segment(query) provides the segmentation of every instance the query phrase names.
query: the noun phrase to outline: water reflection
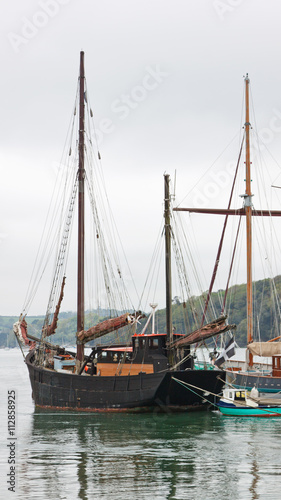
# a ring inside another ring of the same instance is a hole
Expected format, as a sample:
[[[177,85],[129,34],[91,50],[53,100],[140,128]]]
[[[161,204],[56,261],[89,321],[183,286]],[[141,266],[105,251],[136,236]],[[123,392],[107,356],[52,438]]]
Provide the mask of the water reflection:
[[[103,499],[132,499],[132,494],[139,499],[160,499],[179,500],[187,498],[257,499],[270,490],[270,499],[279,498],[273,483],[265,488],[265,480],[274,476],[276,481],[280,481],[279,447],[269,449],[269,443],[272,438],[280,443],[281,421],[254,419],[229,419],[215,413],[197,413],[181,415],[152,415],[54,413],[36,411],[33,415],[29,447],[25,449],[20,480],[22,498]]]
[[[43,498],[50,500],[87,499],[125,500],[135,498],[139,500],[172,500],[191,499],[254,500],[262,498],[279,499],[281,484],[280,450],[281,446],[281,419],[227,418],[215,413],[198,413],[177,415],[156,413],[137,415],[115,414],[89,414],[35,411],[30,395],[31,391],[26,368],[22,363],[21,352],[0,355],[1,401],[6,401],[7,389],[15,389],[17,393],[17,500],[37,500]],[[2,480],[1,491],[6,492],[5,472],[7,474],[6,424],[3,424],[1,459]],[[7,407],[4,403],[0,407],[1,422],[6,422]]]
[[[259,468],[257,460],[254,457],[251,469],[252,481],[250,488],[250,491],[252,495],[251,498],[253,500],[257,500],[259,497],[257,490],[258,482],[260,478],[259,475]]]
[[[176,500],[201,498],[244,499],[256,500],[269,492],[272,500],[279,498],[275,485],[280,481],[280,451],[281,420],[225,418],[215,413],[200,413],[173,415],[149,414],[145,415],[111,414],[89,414],[36,411],[31,416],[31,425],[22,437],[21,443],[22,447],[18,498],[79,499],[131,499],[133,494],[139,500],[150,498]],[[264,487],[269,477],[272,483]]]
[[[213,435],[217,433],[220,426],[220,419],[212,414],[168,415],[84,414],[69,414],[40,412],[36,411],[33,416],[32,440],[26,461],[27,467],[22,469],[20,482],[23,486],[34,481],[33,470],[37,471],[36,478],[41,484],[41,491],[53,494],[59,490],[66,496],[71,493],[81,499],[96,498],[131,498],[132,492],[139,498],[151,498],[151,491],[156,489],[155,498],[185,498],[186,488],[194,489],[194,482],[200,468],[198,461],[198,453],[202,453],[206,445],[210,453]],[[29,487],[23,491],[33,499],[34,489]],[[207,466],[209,460],[206,455]]]

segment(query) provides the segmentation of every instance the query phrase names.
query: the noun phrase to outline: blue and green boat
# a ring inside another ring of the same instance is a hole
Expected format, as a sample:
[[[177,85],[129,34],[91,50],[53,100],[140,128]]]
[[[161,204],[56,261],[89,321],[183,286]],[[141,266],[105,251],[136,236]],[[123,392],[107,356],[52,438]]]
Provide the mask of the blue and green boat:
[[[268,398],[260,397],[256,387],[250,393],[244,390],[237,390],[234,388],[227,388],[223,390],[223,395],[217,404],[219,409],[222,414],[228,416],[251,417],[281,417],[281,398],[274,397]]]

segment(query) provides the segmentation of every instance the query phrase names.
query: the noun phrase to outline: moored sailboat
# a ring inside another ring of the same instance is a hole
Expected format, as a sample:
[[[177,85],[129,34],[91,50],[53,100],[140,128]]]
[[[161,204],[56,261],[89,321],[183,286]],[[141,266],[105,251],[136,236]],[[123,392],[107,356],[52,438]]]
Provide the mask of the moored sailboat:
[[[253,293],[252,266],[252,217],[281,217],[281,210],[257,210],[253,205],[253,194],[251,188],[251,181],[250,134],[251,125],[250,120],[249,91],[250,80],[247,74],[244,80],[245,84],[245,113],[244,134],[237,164],[228,207],[227,209],[195,208],[174,208],[178,211],[185,211],[204,214],[224,215],[225,219],[221,238],[216,258],[210,286],[204,309],[202,323],[203,324],[217,273],[218,266],[220,261],[225,232],[229,216],[239,216],[239,222],[238,229],[235,241],[222,309],[224,314],[226,304],[226,300],[240,226],[241,217],[246,217],[246,252],[247,274],[247,339],[246,362],[241,367],[241,363],[225,359],[226,363],[224,365],[228,379],[236,389],[250,390],[255,387],[261,392],[275,393],[281,391],[281,338],[280,334],[265,342],[260,339],[254,343]],[[239,195],[244,199],[243,208],[237,209],[230,208],[242,151],[243,143],[245,144],[245,194]],[[254,356],[271,357],[273,362],[270,367],[254,361]],[[279,296],[276,301],[280,302]],[[277,309],[281,310],[278,304]]]
[[[173,332],[171,317],[171,275],[169,255],[170,251],[170,238],[168,176],[165,177],[165,224],[166,228],[167,324],[167,333],[137,333],[136,327],[143,314],[139,311],[121,308],[114,315],[86,329],[85,314],[85,194],[87,186],[90,197],[90,202],[96,226],[95,237],[103,252],[102,260],[104,275],[104,289],[111,299],[109,285],[112,268],[108,258],[103,230],[97,211],[97,207],[91,188],[88,182],[93,174],[86,169],[86,160],[92,156],[86,151],[86,139],[90,137],[86,130],[85,105],[88,101],[85,84],[84,53],[80,53],[79,90],[78,165],[76,169],[63,231],[46,315],[40,340],[29,333],[25,314],[21,315],[19,320],[14,326],[14,331],[18,339],[31,348],[25,360],[28,369],[35,406],[63,410],[95,411],[162,410],[184,411],[194,409],[207,409],[213,400],[204,401],[200,393],[190,392],[174,383],[172,376],[176,374],[177,378],[198,387],[207,393],[218,393],[224,382],[224,372],[213,370],[195,370],[192,357],[188,356],[190,341],[179,350],[176,341],[181,337]],[[76,195],[78,196],[77,308],[76,353],[50,342],[50,337],[55,334],[66,284],[65,258]],[[108,344],[98,343],[98,339],[108,334],[116,334],[116,343],[113,336]],[[89,354],[85,354],[85,344],[92,340],[96,341]],[[126,329],[126,342],[117,342],[119,334],[123,334]],[[112,288],[117,288],[118,279],[114,279]],[[117,274],[121,278],[121,270],[117,265]],[[57,303],[52,313],[54,301],[56,295]],[[215,333],[223,326],[220,322]],[[91,138],[88,142],[92,146]]]

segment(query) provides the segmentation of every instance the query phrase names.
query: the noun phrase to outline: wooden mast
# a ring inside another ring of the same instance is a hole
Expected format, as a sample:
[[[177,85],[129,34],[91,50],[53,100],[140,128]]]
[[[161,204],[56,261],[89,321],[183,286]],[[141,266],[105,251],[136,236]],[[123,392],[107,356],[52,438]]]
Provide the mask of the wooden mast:
[[[251,181],[251,172],[250,149],[250,130],[249,107],[249,85],[250,81],[247,73],[245,79],[245,109],[246,113],[245,122],[245,128],[246,162],[246,189],[244,197],[244,204],[246,215],[246,232],[247,254],[247,344],[251,343],[253,340],[253,309],[252,286],[252,204]],[[253,366],[253,355],[249,352],[249,366]]]
[[[164,176],[164,202],[165,206],[164,210],[165,228],[165,260],[166,282],[166,326],[167,342],[171,345],[173,341],[172,320],[172,314],[171,305],[172,301],[171,280],[171,236],[170,213],[170,191],[169,187],[170,177],[167,173]],[[170,366],[174,365],[173,364],[173,357],[171,349],[170,351],[169,358]]]
[[[78,177],[78,267],[77,290],[77,336],[84,328],[84,179],[85,175],[84,164],[84,130],[85,126],[84,107],[85,80],[84,65],[84,52],[81,50],[80,55],[79,93],[79,154]],[[84,344],[80,342],[77,337],[77,361],[81,363],[84,358]]]
[[[244,126],[245,130],[245,144],[246,150],[245,159],[246,181],[245,194],[241,195],[244,199],[244,204],[242,209],[227,209],[183,208],[178,207],[173,209],[175,211],[186,211],[192,213],[227,215],[246,216],[246,233],[247,255],[247,343],[250,344],[253,340],[253,312],[252,277],[252,217],[255,216],[262,217],[269,216],[271,217],[276,216],[281,217],[281,211],[279,210],[253,210],[252,207],[251,176],[250,145],[250,130],[251,126],[249,116],[250,118],[249,107],[249,88],[250,80],[247,73],[244,80],[245,82],[245,122]],[[253,357],[252,353],[248,351],[248,366],[253,367]]]
[[[263,210],[252,212],[251,174],[250,147],[250,132],[249,103],[249,87],[250,81],[247,73],[246,75],[245,80],[245,122],[244,126],[245,130],[245,144],[246,152],[245,156],[246,178],[245,194],[241,195],[244,199],[244,206],[241,210],[231,209],[229,204],[228,209],[205,209],[183,208],[175,208],[176,211],[186,211],[200,213],[232,215],[246,216],[246,240],[247,262],[247,344],[253,342],[253,308],[252,285],[252,216],[281,216],[281,211],[263,211]],[[249,351],[248,364],[249,367],[253,366],[253,356]]]

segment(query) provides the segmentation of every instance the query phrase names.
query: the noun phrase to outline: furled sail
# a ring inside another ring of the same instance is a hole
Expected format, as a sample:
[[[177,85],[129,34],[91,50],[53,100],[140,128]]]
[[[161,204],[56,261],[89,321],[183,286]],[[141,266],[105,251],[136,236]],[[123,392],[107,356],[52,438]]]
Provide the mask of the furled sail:
[[[62,281],[61,290],[57,306],[56,307],[53,318],[52,323],[48,325],[43,328],[43,335],[44,337],[49,336],[56,333],[55,332],[57,327],[59,313],[62,300],[63,300],[64,292],[65,281],[66,277],[64,276]]]
[[[247,345],[247,347],[252,354],[254,355],[266,357],[270,357],[276,355],[280,355],[281,353],[281,342],[253,342]]]
[[[35,347],[36,343],[28,338],[27,325],[25,318],[26,317],[21,315],[19,319],[13,326],[13,330],[17,338],[24,346],[29,346],[31,350]]]
[[[126,326],[129,324],[132,325],[138,320],[137,316],[127,313],[126,313],[118,317],[108,319],[92,327],[86,331],[83,330],[79,332],[77,336],[80,341],[84,342],[84,343],[100,337],[114,331]]]
[[[227,331],[235,329],[237,325],[226,325],[225,321],[227,317],[226,315],[220,317],[212,322],[203,326],[202,328],[198,329],[191,333],[186,335],[173,343],[171,346],[175,348],[182,347],[196,343],[206,339],[226,332]]]

